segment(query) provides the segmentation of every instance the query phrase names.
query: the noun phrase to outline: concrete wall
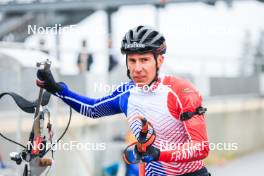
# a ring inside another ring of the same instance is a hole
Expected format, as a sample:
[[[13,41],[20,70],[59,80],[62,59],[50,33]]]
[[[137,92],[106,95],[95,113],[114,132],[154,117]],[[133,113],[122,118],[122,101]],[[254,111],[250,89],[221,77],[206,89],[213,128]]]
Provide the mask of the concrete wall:
[[[210,95],[213,96],[228,95],[247,94],[259,94],[260,92],[259,76],[252,76],[250,77],[236,77],[232,78],[224,77],[211,77],[210,80]]]
[[[64,82],[68,85],[70,89],[75,91],[81,94],[86,95],[86,76],[85,74],[82,74],[78,75],[60,75],[58,82],[59,81]]]
[[[1,54],[0,57],[0,93],[5,92],[16,92],[21,94],[22,93],[21,86],[21,68],[20,64],[16,62],[17,61],[7,56]],[[12,98],[5,98],[5,102],[1,101],[0,102],[0,110],[6,109],[6,110],[11,108],[9,107],[16,106],[14,105],[15,103],[10,99]]]
[[[212,150],[210,154],[210,158],[214,158],[215,156],[219,156],[225,158],[243,155],[250,152],[260,149],[264,149],[264,130],[263,126],[264,122],[264,99],[262,98],[245,97],[246,98],[235,98],[212,100],[208,100],[204,102],[204,106],[208,108],[208,111],[206,115],[206,119],[207,127],[209,138],[210,143],[216,144],[220,143],[225,144],[227,148],[231,145],[236,145],[238,150]]]
[[[39,89],[36,85],[36,81],[37,77],[36,76],[37,68],[33,67],[26,67],[22,65],[16,60],[12,58],[2,54],[0,54],[0,93],[7,92],[14,92],[19,94],[27,99],[32,101],[37,99],[39,91]],[[12,110],[16,108],[16,106],[14,102],[11,98],[5,98],[4,96],[5,101],[0,101],[0,110]],[[58,78],[58,69],[53,69],[52,67],[52,71],[55,78]]]

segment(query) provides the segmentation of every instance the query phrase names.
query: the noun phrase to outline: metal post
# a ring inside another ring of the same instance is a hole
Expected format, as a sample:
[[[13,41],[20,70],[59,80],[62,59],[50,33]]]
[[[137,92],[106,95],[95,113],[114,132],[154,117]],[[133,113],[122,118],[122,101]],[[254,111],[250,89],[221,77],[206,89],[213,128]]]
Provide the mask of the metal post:
[[[60,35],[58,30],[55,37],[55,41],[56,47],[55,46],[56,50],[56,58],[59,62],[61,60],[60,57]]]
[[[160,0],[158,4],[157,2],[154,6],[155,6],[155,25],[158,31],[160,28],[160,14],[161,8],[164,8],[167,2],[167,0]]]
[[[20,142],[21,141],[22,127],[22,120],[23,122],[22,117],[23,115],[21,111],[19,111],[18,119],[17,124],[16,138],[17,139],[15,140]],[[21,77],[23,69],[20,68],[19,70],[18,81],[19,88],[18,90],[19,94],[22,94],[22,83],[21,78],[23,77]],[[16,175],[19,176],[20,176],[22,172],[22,168],[18,167],[17,166]],[[16,148],[17,151],[20,151],[21,150],[20,146],[17,145]]]
[[[106,9],[107,17],[107,28],[108,36],[108,40],[111,39],[112,39],[112,14],[116,12],[118,9],[119,8],[108,8]]]
[[[158,31],[160,28],[160,7],[157,5],[155,5],[155,26]]]
[[[107,54],[108,55],[107,59],[107,63],[110,64],[109,59],[111,54],[112,46],[112,14],[116,12],[119,9],[117,8],[108,8],[107,10],[106,8],[107,18],[107,30],[108,34],[107,43],[108,47],[107,45],[108,48],[106,49],[108,49]],[[107,79],[110,80],[112,79]],[[108,66],[109,68],[109,65]]]

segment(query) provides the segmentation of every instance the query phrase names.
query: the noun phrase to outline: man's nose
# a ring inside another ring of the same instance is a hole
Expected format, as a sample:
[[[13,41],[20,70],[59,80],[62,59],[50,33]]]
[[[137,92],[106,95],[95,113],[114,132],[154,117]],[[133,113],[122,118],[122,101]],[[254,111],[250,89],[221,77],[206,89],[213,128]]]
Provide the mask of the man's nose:
[[[142,64],[140,62],[136,62],[135,69],[136,72],[138,72],[142,71]]]

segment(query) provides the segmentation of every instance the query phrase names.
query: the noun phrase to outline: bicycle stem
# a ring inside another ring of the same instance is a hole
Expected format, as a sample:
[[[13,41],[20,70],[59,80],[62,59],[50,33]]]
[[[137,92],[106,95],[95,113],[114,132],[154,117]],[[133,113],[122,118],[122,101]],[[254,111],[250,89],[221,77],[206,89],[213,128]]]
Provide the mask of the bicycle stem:
[[[39,93],[37,104],[34,116],[34,122],[32,131],[34,132],[34,140],[33,138],[34,144],[33,142],[34,147],[32,151],[32,154],[39,154],[39,150],[36,148],[42,141],[41,135],[40,118],[39,119],[40,113],[40,108],[42,100],[44,88],[40,88]],[[47,59],[46,61],[41,63],[42,62],[37,63],[37,67],[41,67],[39,66],[44,65],[44,69],[45,71],[49,71],[50,70],[51,62]],[[35,145],[36,143],[36,146]]]

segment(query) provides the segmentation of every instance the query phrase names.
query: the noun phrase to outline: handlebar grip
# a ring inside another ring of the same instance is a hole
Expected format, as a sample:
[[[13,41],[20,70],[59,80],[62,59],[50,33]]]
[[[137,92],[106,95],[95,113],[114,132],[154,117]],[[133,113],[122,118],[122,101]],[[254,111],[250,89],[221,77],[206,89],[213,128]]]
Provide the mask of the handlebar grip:
[[[51,166],[52,164],[52,160],[48,158],[41,158],[39,161],[39,166],[42,167]]]

